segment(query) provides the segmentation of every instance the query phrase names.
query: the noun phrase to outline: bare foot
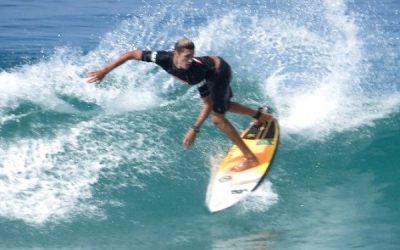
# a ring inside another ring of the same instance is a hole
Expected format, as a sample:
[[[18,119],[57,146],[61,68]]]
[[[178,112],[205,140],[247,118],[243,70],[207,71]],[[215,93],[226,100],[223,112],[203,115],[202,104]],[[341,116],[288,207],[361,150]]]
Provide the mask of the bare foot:
[[[264,123],[265,122],[273,120],[273,116],[269,114],[263,113],[262,113],[259,118],[255,121],[254,121],[250,124],[253,126],[258,126]]]
[[[244,160],[235,166],[230,169],[230,171],[235,172],[239,172],[244,171],[251,168],[255,167],[259,165],[259,162],[257,158],[245,158]]]

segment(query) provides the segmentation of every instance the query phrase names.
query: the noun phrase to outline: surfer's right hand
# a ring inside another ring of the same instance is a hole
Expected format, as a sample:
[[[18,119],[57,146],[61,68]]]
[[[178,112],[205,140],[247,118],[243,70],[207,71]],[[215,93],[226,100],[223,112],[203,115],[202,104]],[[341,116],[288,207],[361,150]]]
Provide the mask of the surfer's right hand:
[[[87,82],[90,83],[97,83],[97,84],[101,82],[103,78],[107,75],[108,71],[104,69],[100,70],[92,72],[89,73],[88,76]]]
[[[186,134],[183,140],[183,145],[185,149],[186,149],[190,148],[193,144],[196,138],[197,133],[194,129],[190,129]]]

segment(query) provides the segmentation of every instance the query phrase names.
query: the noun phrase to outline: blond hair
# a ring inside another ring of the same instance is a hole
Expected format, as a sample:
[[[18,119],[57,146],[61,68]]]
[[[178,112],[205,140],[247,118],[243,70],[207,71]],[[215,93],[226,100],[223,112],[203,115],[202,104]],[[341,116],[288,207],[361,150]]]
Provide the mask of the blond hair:
[[[184,37],[180,39],[175,43],[174,49],[177,51],[182,51],[180,50],[185,49],[194,50],[195,48],[194,42],[189,39],[185,37]]]

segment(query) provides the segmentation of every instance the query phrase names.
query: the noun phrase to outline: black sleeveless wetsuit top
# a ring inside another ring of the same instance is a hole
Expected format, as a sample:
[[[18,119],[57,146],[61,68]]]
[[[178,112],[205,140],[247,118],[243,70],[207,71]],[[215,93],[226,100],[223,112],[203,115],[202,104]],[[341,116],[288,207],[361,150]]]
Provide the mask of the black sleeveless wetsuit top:
[[[198,84],[204,82],[198,89],[201,97],[203,98],[209,96],[213,102],[213,112],[224,114],[230,108],[230,100],[233,95],[230,85],[231,77],[232,77],[230,65],[220,57],[220,66],[216,71],[214,62],[212,58],[208,56],[200,57],[193,57],[193,61],[188,70],[177,69],[173,63],[173,52],[161,51],[143,51],[142,60],[148,62],[153,62],[160,66],[168,73],[182,81],[191,85]]]
[[[162,68],[168,73],[182,81],[190,85],[195,85],[208,80],[212,79],[215,75],[215,65],[213,60],[209,56],[199,57],[194,57],[191,65],[189,69],[185,70],[180,69],[176,68],[173,62],[173,52],[167,51],[143,51],[142,60],[148,62],[154,62]],[[210,94],[207,84],[203,84],[198,89],[202,98]]]

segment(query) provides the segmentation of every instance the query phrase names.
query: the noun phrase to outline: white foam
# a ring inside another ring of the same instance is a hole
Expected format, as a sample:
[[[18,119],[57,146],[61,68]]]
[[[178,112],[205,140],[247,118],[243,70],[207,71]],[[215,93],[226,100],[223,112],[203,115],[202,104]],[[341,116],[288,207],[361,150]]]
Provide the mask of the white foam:
[[[85,56],[80,53],[69,48],[60,48],[49,58],[33,65],[25,65],[19,68],[14,68],[7,72],[5,71],[0,72],[0,108],[11,108],[18,107],[19,104],[29,102],[40,106],[47,110],[55,110],[59,112],[76,112],[72,105],[61,97],[65,96],[77,98],[80,100],[96,104],[111,112],[125,112],[135,110],[141,110],[153,107],[162,102],[158,96],[160,92],[158,89],[154,89],[155,82],[157,78],[154,76],[148,76],[147,71],[153,68],[149,65],[142,65],[135,68],[137,64],[131,64],[116,70],[109,75],[101,85],[90,84],[86,83],[86,76],[89,71],[98,69],[105,65],[105,63],[95,65],[90,59],[90,55]],[[108,82],[115,79],[112,84]],[[136,74],[132,74],[135,70]]]
[[[322,139],[335,132],[357,128],[371,123],[376,119],[383,118],[399,106],[399,93],[389,94],[385,93],[385,97],[370,95],[361,86],[365,74],[369,74],[364,64],[363,43],[358,34],[358,28],[352,18],[346,14],[346,4],[342,1],[324,1],[325,17],[330,32],[322,38],[308,30],[306,37],[316,41],[310,44],[304,43],[304,39],[295,40],[290,39],[286,45],[288,49],[295,46],[306,46],[313,45],[308,49],[314,52],[311,59],[319,64],[320,71],[316,72],[311,68],[305,68],[307,75],[300,75],[296,72],[289,71],[287,67],[281,65],[265,80],[264,92],[271,98],[278,110],[281,125],[284,132],[291,134],[299,134],[310,139]],[[294,28],[291,33],[298,35],[299,28]],[[379,112],[373,109],[374,104],[378,106]]]
[[[266,211],[272,206],[278,202],[278,195],[273,189],[272,184],[270,181],[266,180],[253,192],[243,201],[239,203],[240,211],[244,213],[249,212],[262,212]]]
[[[282,15],[259,15],[253,11],[248,15],[234,11],[210,21],[208,25],[201,28],[195,40],[201,53],[221,53],[233,66],[234,80],[238,78],[242,81],[260,83],[260,89],[264,96],[257,101],[274,106],[280,121],[283,135],[294,134],[317,140],[326,138],[334,133],[357,128],[372,124],[377,119],[384,118],[400,106],[399,91],[381,91],[385,82],[379,83],[383,86],[372,86],[380,95],[370,92],[367,76],[371,74],[363,39],[356,20],[348,10],[345,1],[327,1],[314,2],[307,6],[299,4],[296,14],[301,10],[308,15],[303,18],[311,22],[289,18],[289,12]],[[239,90],[244,89],[239,85]]]
[[[92,203],[81,202],[91,197],[91,185],[97,181],[100,164],[95,162],[88,166],[77,164],[75,159],[69,159],[66,151],[69,146],[76,146],[78,137],[83,127],[77,127],[71,129],[68,133],[62,134],[52,139],[30,139],[21,140],[9,146],[2,145],[0,153],[0,162],[1,166],[0,171],[0,196],[2,201],[0,204],[0,216],[15,219],[21,219],[29,223],[40,224],[51,219],[56,219],[68,217],[73,213],[86,212],[95,209]]]
[[[72,48],[56,48],[53,54],[33,64],[28,64],[0,72],[0,125],[10,121],[17,121],[28,114],[13,114],[13,110],[24,104],[39,106],[45,111],[53,111],[61,113],[80,113],[68,100],[72,98],[100,106],[105,112],[94,116],[83,114],[88,121],[58,126],[39,138],[22,137],[0,142],[0,217],[22,220],[28,223],[39,225],[49,222],[65,221],[76,216],[104,216],[102,206],[120,204],[119,200],[111,200],[94,197],[94,186],[98,184],[102,171],[107,171],[106,179],[112,184],[110,188],[131,187],[142,188],[145,184],[139,180],[139,175],[151,175],[162,172],[160,163],[169,164],[174,154],[160,138],[166,130],[163,126],[152,123],[153,119],[142,115],[137,118],[133,116],[119,116],[123,113],[139,110],[145,110],[166,103],[159,94],[169,90],[171,81],[167,74],[159,70],[155,72],[156,65],[131,61],[115,70],[99,85],[86,83],[87,73],[100,68],[109,63],[125,51],[132,48],[129,39],[124,41],[124,37],[132,36],[131,29],[128,36],[125,21],[115,33],[106,37],[98,48],[85,55],[79,50]],[[151,138],[143,139],[151,125],[153,134]],[[120,169],[119,164],[129,165],[129,169]],[[120,46],[114,46],[117,41]]]
[[[0,217],[22,220],[33,225],[41,225],[48,222],[66,221],[77,216],[93,217],[106,216],[101,208],[105,205],[120,205],[121,201],[108,198],[94,196],[94,188],[98,183],[103,171],[107,173],[105,177],[112,185],[106,189],[115,189],[123,187],[142,188],[145,184],[137,176],[152,175],[162,172],[161,167],[170,162],[174,152],[168,152],[167,142],[163,143],[160,138],[166,131],[162,126],[152,125],[153,137],[144,139],[147,123],[140,123],[134,120],[130,123],[127,118],[111,118],[104,117],[86,122],[81,122],[69,128],[62,129],[52,138],[21,139],[17,141],[1,142],[0,153],[0,212]],[[131,124],[136,124],[137,132],[132,131]],[[120,165],[126,167],[120,169]],[[157,153],[157,157],[153,156]]]

